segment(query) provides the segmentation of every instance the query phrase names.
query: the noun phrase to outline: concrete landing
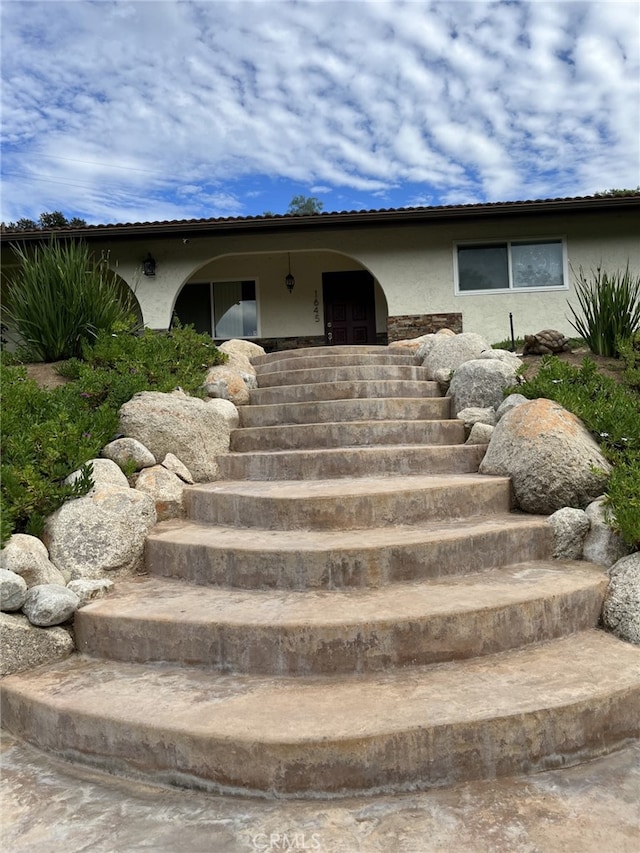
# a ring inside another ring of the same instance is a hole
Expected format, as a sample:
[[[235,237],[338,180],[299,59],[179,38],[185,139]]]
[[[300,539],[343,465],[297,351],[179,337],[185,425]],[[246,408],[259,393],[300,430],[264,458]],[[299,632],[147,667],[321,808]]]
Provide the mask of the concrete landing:
[[[0,847],[9,853],[186,853],[292,853],[306,849],[315,853],[637,853],[640,830],[640,743],[572,768],[510,778],[469,783],[430,792],[319,802],[239,799],[149,785],[104,774],[49,757],[2,732],[2,814],[0,820]]]

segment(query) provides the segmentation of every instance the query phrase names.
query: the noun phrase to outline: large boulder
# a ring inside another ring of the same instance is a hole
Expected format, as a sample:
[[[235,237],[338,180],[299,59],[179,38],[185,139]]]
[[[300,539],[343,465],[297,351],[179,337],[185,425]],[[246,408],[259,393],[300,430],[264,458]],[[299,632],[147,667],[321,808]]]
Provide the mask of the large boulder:
[[[610,567],[620,559],[628,554],[631,550],[626,544],[621,536],[613,530],[607,518],[604,497],[600,497],[588,505],[585,511],[590,523],[590,528],[584,543],[584,559]]]
[[[227,364],[211,368],[206,375],[203,387],[209,397],[229,400],[237,406],[249,404],[251,389],[258,386],[254,375]]]
[[[25,534],[13,534],[0,553],[0,567],[21,576],[29,588],[35,586],[43,584],[59,584],[63,585],[69,580],[49,558],[47,549],[43,542],[36,537]]]
[[[48,627],[64,623],[73,616],[80,603],[80,598],[76,593],[64,586],[52,584],[35,586],[28,591],[23,608],[24,613],[32,624],[41,627]]]
[[[580,420],[557,403],[546,399],[536,399],[516,407],[503,416],[495,428],[485,456],[480,466],[480,473],[511,477],[517,505],[524,511],[548,515],[565,506],[583,508],[603,492],[611,468],[597,444]]]
[[[490,345],[486,339],[475,333],[462,333],[454,336],[442,335],[435,335],[430,343],[430,349],[422,364],[426,369],[428,379],[438,379],[445,374],[455,370],[462,364],[473,359],[478,359],[482,352],[492,349]]]
[[[237,339],[231,339],[218,346],[218,349],[228,355],[237,354],[242,355],[249,359],[258,356],[265,355],[265,351],[263,347],[249,340]]]
[[[32,626],[25,615],[0,613],[0,644],[2,651],[0,658],[0,677],[29,669],[67,657],[74,651],[74,641],[69,631],[61,627],[44,628]]]
[[[68,501],[46,520],[44,538],[49,550],[51,561],[72,580],[80,578],[124,577],[142,569],[145,537],[157,521],[153,497],[135,489],[117,490],[109,488],[96,493]]]
[[[165,394],[158,392],[140,392],[120,408],[120,431],[129,436],[134,437],[147,447],[156,459],[164,459],[167,453],[172,453],[179,458],[188,469],[197,483],[219,479],[219,471],[216,459],[217,455],[228,452],[231,428],[227,419],[213,406],[202,400],[184,395]]]
[[[620,638],[629,642],[640,645],[640,552],[636,552],[617,561],[609,571],[610,581],[603,608],[603,621],[605,626]]]
[[[471,407],[492,408],[497,409],[503,400],[505,389],[516,384],[516,375],[513,366],[498,359],[479,359],[468,360],[456,369],[450,383],[448,394],[452,401],[452,411],[456,414],[463,410]]]

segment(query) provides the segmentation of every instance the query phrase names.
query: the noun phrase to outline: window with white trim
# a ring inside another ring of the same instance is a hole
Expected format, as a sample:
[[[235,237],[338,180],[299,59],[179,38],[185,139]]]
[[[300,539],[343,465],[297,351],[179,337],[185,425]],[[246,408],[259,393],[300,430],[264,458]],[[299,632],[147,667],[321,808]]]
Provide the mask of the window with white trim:
[[[183,325],[193,325],[198,332],[210,334],[213,338],[222,339],[256,337],[258,333],[256,287],[256,280],[239,280],[237,281],[189,282],[183,287],[175,303],[174,314]]]
[[[456,292],[461,293],[491,292],[530,289],[566,289],[566,253],[563,239],[497,241],[488,243],[459,243],[455,245],[454,258]]]

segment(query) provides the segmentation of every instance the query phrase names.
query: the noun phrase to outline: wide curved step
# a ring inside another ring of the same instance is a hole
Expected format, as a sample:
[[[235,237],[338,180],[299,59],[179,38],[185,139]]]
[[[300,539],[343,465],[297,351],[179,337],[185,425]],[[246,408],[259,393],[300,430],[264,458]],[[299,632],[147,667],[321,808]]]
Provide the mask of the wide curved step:
[[[473,575],[369,589],[293,591],[204,588],[169,579],[145,578],[120,583],[112,594],[79,610],[74,625],[78,650],[93,656],[138,663],[163,661],[212,667],[224,672],[258,673],[301,676],[324,673],[357,673],[487,655],[593,628],[597,624],[608,582],[604,568],[589,563],[526,562]]]
[[[450,398],[440,397],[415,397],[411,398],[368,398],[337,400],[312,401],[274,405],[256,405],[242,406],[238,409],[241,427],[259,427],[290,424],[315,424],[350,421],[385,420],[444,420],[450,417]]]
[[[186,520],[173,520],[160,523],[148,534],[145,550],[145,568],[151,574],[187,580],[198,585],[222,585],[245,589],[338,589],[346,587],[374,587],[401,581],[410,581],[472,573],[504,564],[549,558],[552,550],[552,530],[545,518],[520,514],[503,513],[459,522],[444,522],[415,526],[397,525],[360,531],[262,530],[204,524]]]
[[[211,790],[312,797],[424,788],[572,764],[613,750],[640,734],[640,649],[595,630],[521,649],[471,660],[402,669],[381,674],[286,679],[263,676],[222,675],[203,669],[94,660],[81,656],[3,680],[2,722],[12,733],[44,749],[109,770]]]
[[[458,473],[477,473],[488,445],[464,444],[451,445],[376,445],[365,447],[351,447],[309,448],[293,450],[249,451],[228,453],[217,457],[218,466],[222,480],[315,480],[320,479],[368,476],[375,472],[376,476],[393,475],[411,476],[418,474],[440,475]]]
[[[322,367],[336,367],[364,365],[397,366],[404,365],[417,366],[417,363],[412,355],[394,353],[380,346],[376,352],[352,353],[335,353],[330,350],[320,349],[315,353],[286,358],[278,358],[278,353],[273,353],[271,358],[264,362],[252,362],[258,375],[271,372],[291,371]]]
[[[360,447],[378,444],[389,445],[450,445],[464,442],[465,435],[464,422],[457,420],[432,420],[422,421],[404,420],[356,421],[269,426],[235,429],[231,431],[230,448],[232,452],[247,452],[265,450],[282,450],[331,447]]]
[[[296,370],[287,369],[279,371],[261,373],[257,378],[259,388],[305,384],[328,383],[365,380],[372,381],[386,380],[425,381],[430,378],[425,367],[404,364],[394,365],[382,365],[374,364],[352,365],[348,364],[343,366],[313,367]]]
[[[279,386],[254,389],[250,391],[250,405],[267,405],[311,401],[319,401],[370,398],[382,398],[441,397],[439,384],[434,381],[412,380],[392,380],[379,378],[374,380],[358,380],[332,381]]]
[[[352,530],[398,524],[411,524],[432,521],[464,519],[509,510],[511,503],[511,485],[508,477],[492,477],[475,474],[461,474],[442,476],[380,477],[306,481],[236,481],[199,484],[184,489],[184,504],[187,516],[193,520],[217,524],[268,529]]]

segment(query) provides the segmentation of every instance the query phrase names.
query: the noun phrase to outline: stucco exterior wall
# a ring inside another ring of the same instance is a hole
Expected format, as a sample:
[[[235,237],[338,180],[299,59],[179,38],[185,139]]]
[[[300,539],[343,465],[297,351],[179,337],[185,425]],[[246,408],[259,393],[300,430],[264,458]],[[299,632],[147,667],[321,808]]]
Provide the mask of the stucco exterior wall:
[[[609,270],[624,268],[628,260],[633,273],[640,274],[640,245],[633,211],[608,211],[605,217],[595,211],[566,216],[548,214],[413,224],[390,224],[373,227],[350,227],[218,235],[213,237],[142,239],[104,244],[118,273],[131,285],[142,308],[145,324],[153,328],[167,328],[178,292],[187,280],[256,279],[260,336],[321,334],[324,328],[322,313],[322,272],[366,268],[376,279],[377,329],[383,331],[387,316],[438,313],[462,313],[464,330],[482,333],[492,342],[509,337],[509,312],[513,314],[516,336],[551,326],[571,335],[567,301],[575,301],[572,276],[568,275],[567,290],[456,295],[454,283],[454,248],[456,241],[559,237],[566,240],[569,266],[588,270],[601,264]],[[149,251],[158,263],[155,278],[144,278],[141,263]],[[283,284],[288,269],[286,253],[291,253],[291,267],[297,283],[291,295]],[[316,322],[313,307],[316,290],[320,307],[320,323]]]

